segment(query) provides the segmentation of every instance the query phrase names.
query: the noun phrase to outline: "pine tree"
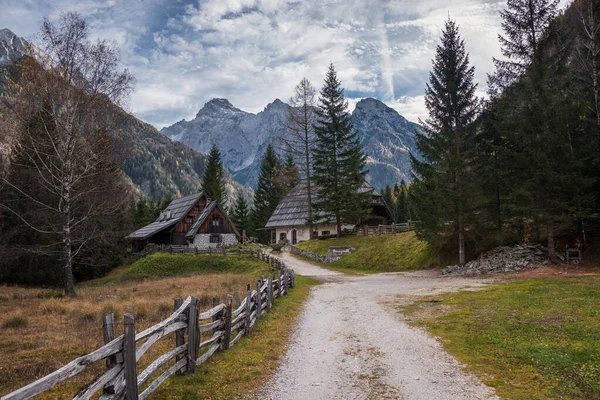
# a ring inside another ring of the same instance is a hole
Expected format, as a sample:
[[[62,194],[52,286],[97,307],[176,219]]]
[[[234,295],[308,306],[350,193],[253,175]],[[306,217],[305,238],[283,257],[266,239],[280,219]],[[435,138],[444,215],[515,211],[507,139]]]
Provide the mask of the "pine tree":
[[[496,70],[493,75],[488,75],[489,93],[496,96],[507,87],[515,82],[520,76],[524,74],[529,66],[534,62],[534,58],[539,55],[538,48],[544,37],[547,28],[556,15],[559,0],[508,0],[506,9],[500,13],[503,20],[502,27],[505,35],[498,35],[504,60],[494,59]]]
[[[449,19],[445,24],[440,43],[437,47],[429,82],[426,86],[425,103],[429,113],[428,119],[421,122],[424,132],[418,132],[416,136],[417,147],[426,161],[422,162],[411,156],[413,168],[415,172],[414,180],[411,190],[414,200],[413,207],[417,213],[416,218],[419,222],[416,232],[427,240],[439,241],[448,221],[452,221],[458,241],[459,264],[465,264],[465,220],[469,197],[472,170],[469,167],[469,152],[473,136],[472,124],[476,116],[478,104],[475,94],[476,86],[473,82],[474,68],[469,66],[469,58],[455,22]]]
[[[292,153],[287,153],[283,166],[282,173],[282,183],[285,189],[287,195],[300,181],[300,173],[298,167],[297,167]]]
[[[340,237],[342,222],[354,223],[369,213],[370,193],[358,193],[359,188],[365,183],[366,169],[366,157],[363,152],[359,141],[358,134],[354,129],[348,110],[348,104],[344,97],[344,92],[333,65],[330,64],[324,85],[320,92],[319,103],[317,110],[317,122],[314,127],[316,142],[313,152],[313,180],[318,189],[318,200],[314,204],[314,209],[332,216],[337,228],[337,236]]]
[[[395,209],[395,218],[396,216],[395,223],[406,223],[409,219],[408,196],[408,187],[405,181],[402,179],[399,189],[395,204],[394,203]]]
[[[393,191],[392,187],[388,183],[385,187],[382,194],[384,202],[386,206],[392,215],[393,222],[398,222],[396,221],[395,208],[396,200]]]
[[[258,230],[264,228],[275,209],[284,196],[285,190],[280,181],[281,167],[281,161],[278,157],[272,144],[268,144],[261,165],[257,187],[254,198],[254,208],[252,214],[252,224],[259,239],[263,244],[269,241],[269,235],[268,231]]]
[[[246,232],[247,236],[250,228],[250,211],[247,202],[244,197],[240,195],[236,200],[232,216],[232,221],[241,235],[245,230]]]
[[[162,196],[161,199],[160,203],[158,204],[158,208],[159,212],[165,210],[168,206],[173,200],[173,197],[171,193],[167,193],[167,194]]]
[[[221,152],[214,143],[208,155],[205,171],[202,184],[202,189],[207,196],[212,199],[218,201],[221,205],[225,205],[227,201],[225,187],[223,167],[221,160]]]

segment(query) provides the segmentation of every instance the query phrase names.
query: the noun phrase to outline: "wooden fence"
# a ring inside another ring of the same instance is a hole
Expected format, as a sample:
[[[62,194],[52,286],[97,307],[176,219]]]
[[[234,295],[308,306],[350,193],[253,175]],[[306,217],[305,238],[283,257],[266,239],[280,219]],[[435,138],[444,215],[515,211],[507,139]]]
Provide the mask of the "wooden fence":
[[[361,236],[374,236],[386,234],[394,234],[398,233],[411,231],[413,227],[410,222],[406,223],[394,224],[387,225],[383,225],[369,226],[359,227],[355,228],[355,234]]]
[[[191,295],[184,300],[175,298],[175,311],[165,320],[143,331],[136,334],[134,317],[129,314],[124,315],[124,335],[114,338],[114,315],[110,314],[104,317],[103,330],[105,345],[86,355],[76,359],[54,372],[28,385],[2,397],[0,400],[28,399],[50,389],[56,385],[86,370],[91,364],[105,360],[107,370],[75,395],[76,400],[89,399],[102,390],[101,399],[146,399],[168,378],[175,374],[193,373],[196,367],[205,362],[217,351],[223,351],[235,345],[241,337],[249,333],[259,318],[270,310],[275,300],[288,293],[290,287],[294,287],[295,279],[294,271],[287,268],[283,262],[261,251],[253,250],[251,254],[269,263],[271,269],[279,272],[276,280],[271,273],[267,279],[261,278],[257,282],[255,291],[248,283],[246,297],[242,301],[239,292],[235,294],[237,307],[233,310],[233,296],[228,294],[223,304],[217,296],[213,302],[213,308],[202,312],[198,309],[199,299]],[[175,333],[174,349],[152,361],[141,373],[137,371],[138,362],[153,344],[170,333]],[[172,360],[176,361],[139,393],[139,389],[148,383],[150,377]],[[210,337],[201,341],[200,336],[209,332]]]
[[[198,254],[234,254],[232,255],[251,254],[259,249],[228,248],[224,247],[200,249],[194,247],[190,247],[186,245],[164,245],[148,244],[141,252],[135,253],[139,258],[143,257],[153,253],[159,252],[177,254],[175,253]]]

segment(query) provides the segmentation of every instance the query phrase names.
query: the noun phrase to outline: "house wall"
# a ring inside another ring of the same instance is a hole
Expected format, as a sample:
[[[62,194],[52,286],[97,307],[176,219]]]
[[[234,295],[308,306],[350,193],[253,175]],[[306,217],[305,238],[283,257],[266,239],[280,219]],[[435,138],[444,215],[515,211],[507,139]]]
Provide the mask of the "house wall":
[[[215,208],[208,216],[199,229],[197,233],[210,233],[213,228],[211,222],[214,216],[219,216],[221,220],[221,226],[219,227],[220,233],[234,234],[234,230],[231,222],[227,215],[224,214],[219,208]]]
[[[178,224],[174,232],[186,234],[191,228],[194,222],[201,213],[204,208],[205,208],[206,204],[206,199],[203,195],[197,202],[194,206]]]
[[[209,248],[225,247],[239,243],[238,242],[237,237],[234,233],[230,233],[218,234],[221,238],[221,243],[210,243],[211,234],[201,233],[195,235],[193,242],[188,245],[192,248],[197,248],[201,250],[205,250]]]
[[[296,228],[297,236],[297,243],[304,241],[310,240],[310,230],[308,226],[297,226],[293,227],[284,227],[276,228],[276,235],[275,237],[277,242],[282,242],[282,237],[283,233],[290,244],[292,241],[292,230]],[[321,225],[317,227],[318,236],[322,236],[325,232],[329,232],[329,234],[334,234],[338,231],[336,225]],[[353,229],[355,225],[342,225],[342,230],[347,229]]]

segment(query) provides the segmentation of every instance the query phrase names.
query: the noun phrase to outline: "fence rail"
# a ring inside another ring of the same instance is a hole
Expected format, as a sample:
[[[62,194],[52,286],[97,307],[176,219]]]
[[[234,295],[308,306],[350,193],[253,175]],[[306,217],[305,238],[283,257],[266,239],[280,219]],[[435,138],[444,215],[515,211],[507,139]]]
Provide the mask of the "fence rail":
[[[394,234],[398,233],[411,231],[413,227],[409,221],[408,223],[404,223],[385,225],[380,225],[359,227],[355,228],[354,233],[359,236],[374,236],[386,234]]]
[[[250,254],[268,263],[271,271],[278,271],[277,279],[271,274],[258,280],[254,289],[248,284],[246,297],[241,301],[239,293],[235,293],[236,309],[233,308],[233,296],[228,294],[223,304],[217,296],[213,301],[213,308],[202,312],[198,309],[199,301],[198,297],[190,296],[183,300],[179,298],[174,301],[174,312],[166,319],[155,325],[136,334],[134,317],[129,314],[124,315],[124,335],[114,338],[114,314],[104,316],[103,329],[105,345],[86,355],[76,359],[54,372],[30,384],[2,397],[1,400],[28,399],[44,392],[84,371],[92,364],[106,360],[106,371],[75,395],[74,399],[81,400],[88,399],[102,391],[100,398],[104,400],[125,398],[131,400],[148,398],[166,379],[175,374],[193,373],[197,366],[207,361],[215,352],[226,350],[237,343],[241,337],[249,333],[259,318],[270,310],[275,300],[286,294],[295,283],[295,274],[280,260],[262,251],[252,249]],[[138,374],[137,369],[140,358],[158,341],[171,333],[175,333],[175,345],[173,349],[157,358]],[[156,378],[140,394],[138,390],[149,381],[150,377],[174,359],[172,365]],[[208,332],[210,337],[204,338]]]
[[[139,257],[143,257],[156,252],[177,253],[202,254],[234,254],[232,255],[251,254],[259,249],[228,248],[223,246],[214,248],[203,249],[199,249],[196,247],[190,247],[186,245],[163,245],[149,244],[144,248],[145,249],[135,254]]]

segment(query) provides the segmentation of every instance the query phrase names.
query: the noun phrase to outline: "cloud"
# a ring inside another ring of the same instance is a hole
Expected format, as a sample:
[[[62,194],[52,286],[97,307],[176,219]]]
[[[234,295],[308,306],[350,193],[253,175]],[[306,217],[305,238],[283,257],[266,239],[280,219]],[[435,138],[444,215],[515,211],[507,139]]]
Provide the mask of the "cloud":
[[[287,100],[302,77],[307,77],[319,89],[329,64],[333,61],[352,106],[363,97],[375,97],[385,102],[411,120],[426,116],[423,101],[424,87],[444,21],[450,16],[458,22],[480,85],[480,91],[484,91],[486,73],[492,72],[492,57],[500,55],[496,36],[500,31],[499,10],[505,6],[505,1],[489,0],[396,0],[180,0],[168,2],[157,0],[129,0],[125,2],[90,0],[57,0],[53,2],[5,0],[7,4],[0,15],[0,27],[6,26],[22,36],[32,36],[44,16],[56,18],[62,9],[78,11],[90,21],[95,37],[114,39],[121,49],[123,65],[131,70],[137,79],[137,88],[130,100],[131,111],[143,120],[160,127],[193,117],[203,104],[214,97],[227,97],[235,106],[251,112],[259,111],[276,98]]]

